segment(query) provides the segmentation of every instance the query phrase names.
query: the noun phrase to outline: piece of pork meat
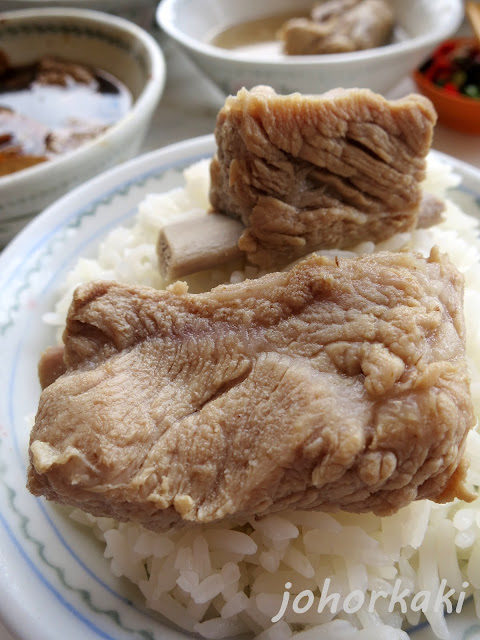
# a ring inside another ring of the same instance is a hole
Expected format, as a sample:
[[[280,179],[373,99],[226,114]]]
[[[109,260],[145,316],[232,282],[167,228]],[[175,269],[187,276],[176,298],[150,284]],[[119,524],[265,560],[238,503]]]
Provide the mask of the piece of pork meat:
[[[55,381],[55,380],[66,372],[66,366],[64,360],[64,348],[62,344],[48,347],[41,355],[38,366],[38,376],[41,388],[44,389]]]
[[[195,295],[187,293],[183,282],[163,291],[111,282],[90,283],[76,289],[64,332],[66,372],[43,390],[30,442],[29,488],[32,493],[86,510],[94,515],[137,521],[153,531],[289,509],[340,510],[389,514],[418,498],[441,500],[470,497],[463,484],[463,453],[467,432],[474,422],[465,354],[462,275],[435,249],[428,260],[415,253],[381,253],[356,259],[308,258],[290,270]]]
[[[181,278],[203,270],[216,268],[221,264],[230,263],[230,268],[242,253],[238,247],[238,241],[245,228],[240,222],[224,215],[211,213],[207,216],[203,211],[199,211],[197,216],[165,225],[161,228],[157,243],[158,264],[161,276],[167,282]],[[420,204],[417,222],[417,228],[428,228],[443,221],[442,213],[446,210],[446,203],[432,194],[424,193]]]
[[[425,178],[426,156],[430,147],[436,116],[431,103],[423,96],[413,95],[392,102],[368,90],[334,90],[320,96],[278,95],[269,87],[258,87],[249,92],[243,88],[236,96],[229,96],[218,115],[215,132],[217,151],[211,163],[210,201],[216,211],[241,219],[247,229],[238,243],[253,264],[266,268],[276,268],[320,248],[346,248],[368,240],[379,242],[397,233],[410,230],[416,226],[422,194],[420,183]]]
[[[446,205],[445,201],[430,193],[424,191],[420,205],[417,223],[417,228],[424,229],[438,224],[443,221],[443,214],[446,209]]]
[[[311,19],[305,18],[295,18],[286,22],[281,31],[281,37],[284,43],[284,51],[289,55],[310,55],[349,52],[373,48],[386,44],[390,39],[394,24],[394,13],[389,3],[384,0],[329,0],[315,6],[311,13]]]

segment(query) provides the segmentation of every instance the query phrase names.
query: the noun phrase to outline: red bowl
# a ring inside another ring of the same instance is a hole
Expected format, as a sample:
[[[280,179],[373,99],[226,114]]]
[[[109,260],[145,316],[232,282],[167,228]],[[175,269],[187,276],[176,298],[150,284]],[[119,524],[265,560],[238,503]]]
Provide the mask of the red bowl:
[[[417,69],[413,73],[413,78],[420,92],[431,100],[434,105],[438,115],[438,119],[440,123],[451,128],[464,133],[475,134],[480,134],[480,99],[469,98],[460,94],[451,93],[446,91],[436,85]],[[457,38],[446,41],[446,43],[462,44],[473,43],[476,41],[471,38]]]

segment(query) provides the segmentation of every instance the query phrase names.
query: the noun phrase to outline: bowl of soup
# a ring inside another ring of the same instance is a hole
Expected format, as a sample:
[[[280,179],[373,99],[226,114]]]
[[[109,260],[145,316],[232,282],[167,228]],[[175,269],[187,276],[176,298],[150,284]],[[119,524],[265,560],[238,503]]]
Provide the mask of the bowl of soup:
[[[165,80],[165,64],[162,52],[155,40],[143,29],[129,21],[97,11],[64,8],[13,11],[0,13],[0,246],[4,246],[30,219],[52,202],[78,184],[112,166],[137,154],[148,130],[151,119],[162,94]]]
[[[425,58],[439,42],[454,33],[463,19],[463,0],[437,0],[433,2],[420,2],[416,0],[385,0],[382,5],[376,0],[342,0],[320,3],[313,0],[200,0],[162,0],[157,11],[157,23],[181,47],[207,76],[226,94],[236,93],[239,88],[263,84],[271,86],[279,93],[319,93],[338,87],[361,87],[384,93],[393,87]],[[351,33],[363,32],[378,28],[377,15],[391,9],[392,16],[390,27],[370,46],[357,36],[358,49],[347,42],[343,47],[338,44],[345,34],[347,12]],[[304,33],[312,41],[318,40],[325,25],[333,32],[330,39],[335,44],[323,49],[298,46],[288,49],[284,35],[296,32],[285,28],[293,19],[297,34]],[[338,15],[330,15],[335,4]],[[369,14],[363,13],[368,6]]]

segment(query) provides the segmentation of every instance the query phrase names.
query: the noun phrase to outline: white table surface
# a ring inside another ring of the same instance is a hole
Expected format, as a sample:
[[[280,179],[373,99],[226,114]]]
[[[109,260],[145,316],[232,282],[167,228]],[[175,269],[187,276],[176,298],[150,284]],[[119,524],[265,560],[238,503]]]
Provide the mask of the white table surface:
[[[150,151],[174,142],[213,132],[217,112],[224,101],[224,96],[205,78],[200,75],[189,60],[171,43],[160,40],[167,60],[167,80],[163,97],[154,117],[150,131],[142,151]],[[480,168],[480,136],[477,137],[459,133],[437,124],[434,139],[433,148],[453,156]],[[389,94],[389,98],[398,98],[416,89],[410,78],[406,78]],[[4,629],[0,621],[0,640],[15,640],[12,636]]]

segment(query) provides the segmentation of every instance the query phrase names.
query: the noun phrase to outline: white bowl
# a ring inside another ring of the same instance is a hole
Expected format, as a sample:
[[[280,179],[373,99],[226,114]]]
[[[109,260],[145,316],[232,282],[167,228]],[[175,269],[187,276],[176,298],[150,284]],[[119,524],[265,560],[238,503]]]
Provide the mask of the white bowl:
[[[84,9],[91,9],[110,13],[130,20],[149,31],[154,25],[155,9],[157,4],[156,0],[0,0],[0,11],[7,11],[31,8],[43,8],[72,7]]]
[[[0,246],[5,245],[28,220],[73,187],[109,167],[137,154],[148,129],[151,119],[162,93],[166,74],[163,55],[157,43],[146,31],[129,21],[100,12],[63,8],[14,11],[0,14],[0,44],[12,65],[29,64],[44,55],[56,55],[64,59],[99,67],[115,76],[129,88],[134,98],[133,106],[124,117],[98,137],[71,152],[27,169],[0,178]]]
[[[463,20],[463,0],[392,0],[397,31],[406,35],[405,39],[385,46],[360,52],[309,56],[285,56],[279,50],[268,57],[237,52],[214,46],[208,42],[213,34],[226,27],[259,18],[294,10],[302,11],[311,7],[314,0],[187,0],[162,0],[157,11],[157,20],[161,28],[178,43],[199,67],[227,94],[235,93],[243,86],[249,88],[257,84],[270,84],[280,93],[300,92],[309,94],[322,92],[337,87],[357,87],[368,88],[384,94],[420,63],[440,41],[454,33]]]

